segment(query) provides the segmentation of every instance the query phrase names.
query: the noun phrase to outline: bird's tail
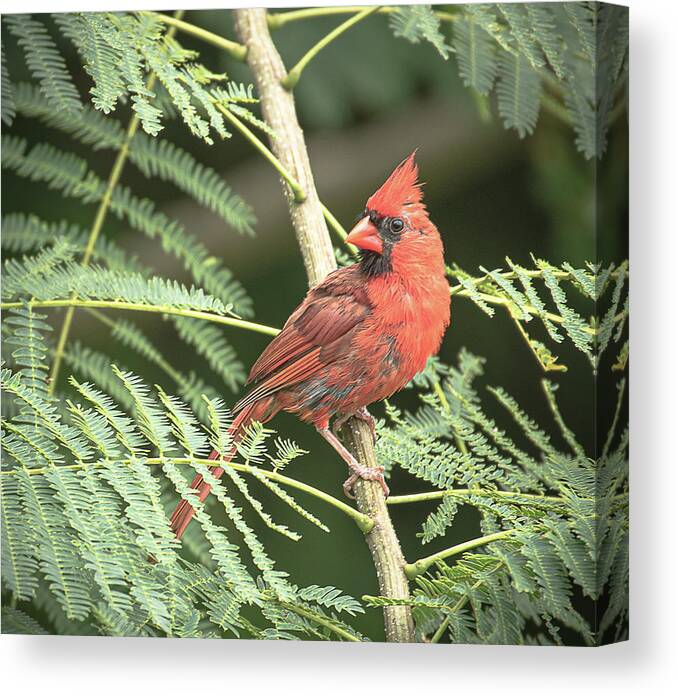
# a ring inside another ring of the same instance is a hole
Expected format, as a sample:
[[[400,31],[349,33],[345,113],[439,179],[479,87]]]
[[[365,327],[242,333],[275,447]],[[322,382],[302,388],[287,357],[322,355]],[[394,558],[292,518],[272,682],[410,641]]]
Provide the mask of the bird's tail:
[[[271,415],[266,413],[266,409],[261,409],[261,402],[255,402],[238,413],[229,429],[233,444],[228,452],[221,454],[214,449],[208,459],[229,462],[235,454],[237,444],[242,438],[245,428],[254,420],[266,421],[270,419]],[[194,509],[188,501],[181,499],[170,518],[170,526],[177,539],[183,535],[195,513]],[[210,493],[211,487],[198,473],[191,483],[191,488],[197,491],[199,500],[203,502]],[[211,467],[211,475],[219,480],[224,472],[224,468],[220,466]]]

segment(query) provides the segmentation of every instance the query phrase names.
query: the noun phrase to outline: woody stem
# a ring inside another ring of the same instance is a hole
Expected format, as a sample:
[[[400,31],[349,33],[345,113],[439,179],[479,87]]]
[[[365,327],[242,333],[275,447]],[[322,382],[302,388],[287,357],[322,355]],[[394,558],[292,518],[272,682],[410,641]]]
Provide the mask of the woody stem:
[[[293,93],[285,89],[281,83],[286,74],[286,69],[269,33],[266,9],[240,9],[234,11],[236,32],[241,43],[247,47],[247,62],[253,73],[265,119],[277,136],[270,141],[271,150],[306,194],[306,199],[298,203],[290,189],[286,187],[289,212],[302,254],[310,285],[314,286],[336,267],[329,234],[314,182],[304,136],[298,121]],[[383,492],[378,482],[361,480],[356,483],[354,491],[358,508],[374,520],[374,527],[366,536],[376,570],[381,596],[405,599],[409,597],[408,581],[404,571],[405,562],[398,539],[391,521]],[[411,642],[415,639],[411,609],[407,606],[390,606],[384,608],[386,639],[391,642]],[[349,424],[348,448],[362,465],[377,467],[371,433],[367,424],[353,418]]]

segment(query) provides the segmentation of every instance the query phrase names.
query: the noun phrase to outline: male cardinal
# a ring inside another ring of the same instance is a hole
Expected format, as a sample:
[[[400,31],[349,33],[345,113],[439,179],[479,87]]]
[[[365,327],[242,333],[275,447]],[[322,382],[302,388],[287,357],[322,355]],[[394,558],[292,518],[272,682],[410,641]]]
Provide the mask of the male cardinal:
[[[348,496],[356,479],[378,480],[388,496],[382,468],[363,467],[338,439],[336,432],[350,416],[369,422],[374,437],[374,423],[365,406],[388,397],[408,383],[424,366],[429,357],[437,352],[450,319],[450,293],[446,279],[442,244],[438,230],[430,220],[423,200],[414,153],[410,154],[368,200],[360,220],[345,240],[360,249],[360,262],[334,271],[312,289],[252,367],[248,381],[254,387],[234,406],[236,416],[230,428],[234,444],[242,437],[243,428],[253,421],[267,422],[280,410],[296,413],[300,419],[313,425],[347,463],[352,473],[343,485]],[[195,512],[189,502],[181,500],[171,518],[171,526],[177,537],[181,537]],[[203,502],[211,487],[198,474],[191,484]],[[230,460],[235,454],[235,444],[229,453],[212,452],[210,459]],[[225,470],[217,465],[211,474],[219,479]],[[332,431],[328,426],[331,418],[336,417]]]

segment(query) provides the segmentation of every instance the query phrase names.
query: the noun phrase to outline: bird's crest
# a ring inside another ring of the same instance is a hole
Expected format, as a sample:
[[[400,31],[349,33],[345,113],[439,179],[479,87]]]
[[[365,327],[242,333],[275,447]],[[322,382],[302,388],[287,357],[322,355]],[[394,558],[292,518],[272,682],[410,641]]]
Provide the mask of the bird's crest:
[[[384,183],[367,201],[367,208],[385,216],[394,216],[402,213],[404,208],[422,203],[422,195],[421,184],[418,183],[418,167],[415,161],[416,149],[409,157],[399,164]]]

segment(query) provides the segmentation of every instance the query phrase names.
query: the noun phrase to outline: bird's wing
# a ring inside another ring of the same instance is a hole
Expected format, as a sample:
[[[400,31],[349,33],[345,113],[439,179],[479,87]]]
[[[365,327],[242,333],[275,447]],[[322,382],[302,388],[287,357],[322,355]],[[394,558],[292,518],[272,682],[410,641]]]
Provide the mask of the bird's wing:
[[[371,311],[371,305],[355,271],[351,267],[334,272],[321,284],[309,292],[305,300],[290,317],[280,334],[269,344],[252,368],[248,381],[257,384],[235,407],[236,411],[279,390],[314,376],[324,369],[347,350],[357,327]]]

